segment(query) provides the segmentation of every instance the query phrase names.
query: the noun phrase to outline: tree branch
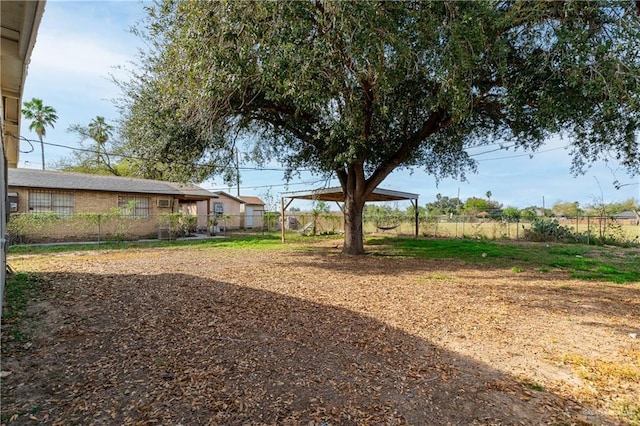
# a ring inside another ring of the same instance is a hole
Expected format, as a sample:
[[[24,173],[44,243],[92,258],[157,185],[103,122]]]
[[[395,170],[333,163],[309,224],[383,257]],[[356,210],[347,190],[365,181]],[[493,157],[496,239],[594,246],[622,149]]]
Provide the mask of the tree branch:
[[[423,124],[420,130],[402,144],[391,158],[384,164],[374,171],[374,172],[366,181],[366,197],[393,171],[393,170],[408,159],[413,151],[429,136],[451,124],[451,117],[447,116],[441,109],[432,113],[429,117]]]

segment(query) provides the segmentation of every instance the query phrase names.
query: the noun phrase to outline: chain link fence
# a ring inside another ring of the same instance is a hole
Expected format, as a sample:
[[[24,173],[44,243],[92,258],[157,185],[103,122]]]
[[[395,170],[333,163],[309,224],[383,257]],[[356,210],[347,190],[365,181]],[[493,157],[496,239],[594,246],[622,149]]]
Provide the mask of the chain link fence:
[[[38,243],[73,242],[129,241],[144,239],[169,240],[192,236],[228,236],[238,232],[271,233],[280,232],[283,222],[287,233],[297,233],[307,235],[339,235],[345,231],[342,213],[287,212],[282,222],[279,213],[263,212],[255,215],[222,215],[199,216],[176,213],[145,217],[116,214],[85,214],[63,215],[44,213],[12,214],[7,226],[9,242],[13,245]],[[461,215],[438,216],[428,215],[419,217],[418,236],[434,238],[503,239],[542,241],[570,241],[587,243],[639,243],[640,227],[637,219],[587,216],[568,218],[536,218],[530,221],[487,218]],[[401,213],[382,216],[363,216],[363,231],[366,235],[411,236],[415,234],[415,216]]]

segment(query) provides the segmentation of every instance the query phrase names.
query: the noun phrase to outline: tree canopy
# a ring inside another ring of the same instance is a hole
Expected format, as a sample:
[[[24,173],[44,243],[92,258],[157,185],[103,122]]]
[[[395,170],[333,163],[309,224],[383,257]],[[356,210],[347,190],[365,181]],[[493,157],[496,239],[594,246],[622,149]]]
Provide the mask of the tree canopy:
[[[458,198],[450,198],[447,196],[442,196],[439,192],[436,196],[436,200],[432,202],[426,204],[426,208],[430,214],[438,215],[453,214],[458,214],[462,203]]]
[[[151,158],[198,160],[209,168],[182,168],[186,174],[204,174],[222,171],[239,139],[250,143],[255,160],[277,160],[287,168],[287,177],[300,168],[338,177],[345,194],[345,253],[362,254],[362,210],[367,197],[395,168],[418,167],[438,177],[463,176],[476,168],[466,149],[474,146],[498,143],[529,150],[537,150],[550,135],[560,134],[570,140],[576,172],[597,159],[613,157],[633,174],[640,171],[638,140],[640,101],[640,23],[633,1],[563,2],[532,1],[342,2],[325,1],[223,2],[165,0],[150,8],[148,33],[153,49],[142,59],[145,67],[140,79],[127,86],[123,134]]]
[[[29,130],[35,131],[39,138],[41,145],[41,152],[42,170],[45,170],[45,163],[44,144],[43,139],[46,134],[46,127],[49,126],[53,128],[58,118],[56,111],[53,107],[45,105],[41,99],[34,98],[30,101],[24,102],[24,107],[21,112],[27,120],[32,120],[29,126]]]
[[[112,174],[118,176],[122,175],[117,164],[112,163],[110,154],[107,145],[111,140],[114,130],[114,126],[106,122],[105,118],[101,116],[95,116],[88,125],[72,124],[68,127],[67,131],[79,135],[80,141],[81,149],[73,151],[70,157],[62,159],[56,164],[56,168],[61,170],[97,174]],[[92,140],[94,143],[90,148],[84,148],[83,143],[88,139]]]

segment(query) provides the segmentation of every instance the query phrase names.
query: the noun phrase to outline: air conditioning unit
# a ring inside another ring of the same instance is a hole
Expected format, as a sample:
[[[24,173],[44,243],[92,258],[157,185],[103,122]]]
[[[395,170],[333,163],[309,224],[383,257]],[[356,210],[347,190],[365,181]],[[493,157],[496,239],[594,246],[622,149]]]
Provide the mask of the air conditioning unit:
[[[170,199],[158,199],[157,202],[157,207],[160,208],[170,208],[172,204],[172,200]]]

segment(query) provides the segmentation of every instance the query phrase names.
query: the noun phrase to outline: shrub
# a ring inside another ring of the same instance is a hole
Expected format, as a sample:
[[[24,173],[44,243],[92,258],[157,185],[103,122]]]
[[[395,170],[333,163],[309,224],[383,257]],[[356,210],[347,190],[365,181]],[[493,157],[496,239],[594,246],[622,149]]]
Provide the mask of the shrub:
[[[556,219],[551,220],[543,218],[537,218],[533,220],[529,229],[525,229],[525,239],[531,241],[537,241],[541,242],[546,241],[555,241],[572,242],[576,240],[576,235],[573,231],[573,229],[566,226],[560,225]]]

